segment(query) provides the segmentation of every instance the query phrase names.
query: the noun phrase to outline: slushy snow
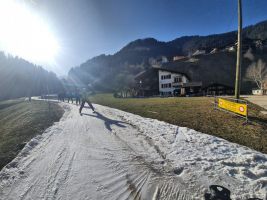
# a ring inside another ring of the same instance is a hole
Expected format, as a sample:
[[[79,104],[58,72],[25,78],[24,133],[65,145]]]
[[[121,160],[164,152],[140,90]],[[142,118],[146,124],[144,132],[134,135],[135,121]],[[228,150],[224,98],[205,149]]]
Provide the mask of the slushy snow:
[[[59,103],[66,110],[61,120],[46,130],[43,134],[32,139],[24,148],[17,157],[0,172],[0,200],[16,199],[203,199],[204,193],[208,191],[208,186],[212,184],[218,184],[230,189],[232,199],[245,199],[250,197],[267,198],[267,155],[213,136],[201,133],[184,127],[180,127],[153,119],[145,118],[129,113],[95,104],[97,113],[92,113],[91,109],[83,109],[83,116],[78,115],[78,107],[71,104]]]

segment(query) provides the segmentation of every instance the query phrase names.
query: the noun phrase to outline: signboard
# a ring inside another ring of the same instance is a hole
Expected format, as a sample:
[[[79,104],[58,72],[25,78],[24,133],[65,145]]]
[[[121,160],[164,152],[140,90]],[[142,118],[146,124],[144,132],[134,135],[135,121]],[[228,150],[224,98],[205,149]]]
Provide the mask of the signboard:
[[[247,104],[243,103],[238,103],[228,100],[220,98],[218,98],[218,107],[220,107],[221,108],[232,112],[243,116],[247,116]]]

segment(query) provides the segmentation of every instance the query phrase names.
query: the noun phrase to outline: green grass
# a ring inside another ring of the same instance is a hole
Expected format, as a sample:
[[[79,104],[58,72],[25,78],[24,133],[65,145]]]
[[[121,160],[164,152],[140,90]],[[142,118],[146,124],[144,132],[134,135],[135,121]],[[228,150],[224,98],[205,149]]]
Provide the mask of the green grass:
[[[43,131],[61,118],[63,111],[60,106],[54,103],[50,103],[50,113],[48,107],[48,103],[43,101],[35,101],[29,102],[20,99],[14,100],[4,101],[0,102],[0,170],[15,157],[24,146],[27,142],[35,136],[42,133]]]
[[[122,99],[118,98],[114,98],[112,94],[98,94],[91,97],[91,102],[119,109],[146,117],[162,120],[175,125],[188,127],[204,133],[217,136],[225,139],[254,149],[267,154],[267,116],[260,113],[263,109],[258,106],[253,104],[249,104],[249,116],[252,121],[249,125],[243,125],[244,119],[225,112],[213,109],[213,98],[205,97],[175,98],[139,98],[141,99],[132,98]]]

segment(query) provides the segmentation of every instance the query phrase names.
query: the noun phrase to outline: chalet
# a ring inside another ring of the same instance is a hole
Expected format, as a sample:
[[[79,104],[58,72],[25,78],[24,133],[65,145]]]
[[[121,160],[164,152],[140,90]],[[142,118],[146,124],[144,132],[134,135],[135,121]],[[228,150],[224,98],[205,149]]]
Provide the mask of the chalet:
[[[192,96],[201,94],[202,82],[191,82],[189,77],[186,74],[178,72],[178,71],[160,68],[151,68],[151,69],[141,72],[135,76],[136,84],[139,91],[138,94],[142,94],[139,96],[153,96],[157,95],[164,96],[185,96],[189,95]]]
[[[181,88],[183,83],[187,83],[189,82],[189,78],[184,74],[178,72],[172,71],[165,69],[160,69],[158,70],[159,84],[159,92],[161,96],[170,96],[174,95],[174,91],[179,94],[180,93],[181,95]]]

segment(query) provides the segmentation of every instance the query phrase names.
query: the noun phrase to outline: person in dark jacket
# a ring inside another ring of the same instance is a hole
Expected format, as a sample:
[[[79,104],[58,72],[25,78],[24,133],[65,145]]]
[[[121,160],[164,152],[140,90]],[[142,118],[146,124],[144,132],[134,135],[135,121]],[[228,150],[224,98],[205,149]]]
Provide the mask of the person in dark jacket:
[[[91,103],[89,99],[89,95],[87,91],[85,91],[82,93],[81,100],[82,101],[81,104],[79,111],[80,115],[81,113],[81,112],[84,107],[85,103],[87,103],[94,113],[95,111],[95,109]]]

